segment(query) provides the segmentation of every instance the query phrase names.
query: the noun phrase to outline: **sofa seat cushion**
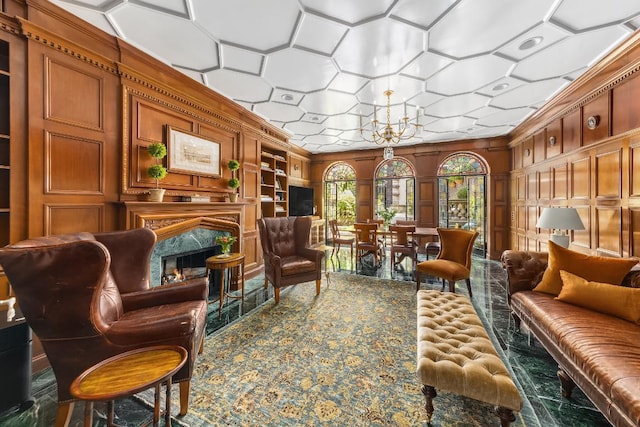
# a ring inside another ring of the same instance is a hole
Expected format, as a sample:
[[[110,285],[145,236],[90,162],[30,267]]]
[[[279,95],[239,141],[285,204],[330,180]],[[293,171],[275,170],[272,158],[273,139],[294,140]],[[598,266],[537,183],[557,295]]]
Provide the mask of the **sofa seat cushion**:
[[[573,364],[578,367],[591,382],[608,395],[608,399],[623,409],[629,417],[640,425],[640,357],[640,326],[628,321],[556,300],[552,295],[533,291],[522,291],[511,295],[512,306],[515,312],[522,315],[522,320],[539,328],[548,340],[552,341]]]
[[[312,261],[303,257],[294,255],[281,258],[281,266],[282,276],[295,275],[300,273],[309,272],[316,272],[316,264]]]

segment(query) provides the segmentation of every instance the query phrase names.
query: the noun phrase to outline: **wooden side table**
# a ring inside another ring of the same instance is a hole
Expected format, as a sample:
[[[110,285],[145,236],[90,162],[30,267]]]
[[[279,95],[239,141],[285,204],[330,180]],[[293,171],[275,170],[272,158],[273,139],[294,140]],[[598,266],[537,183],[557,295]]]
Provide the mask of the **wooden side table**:
[[[244,302],[244,263],[245,255],[238,253],[232,253],[228,254],[216,255],[206,259],[206,277],[209,277],[209,270],[219,270],[223,272],[220,287],[219,314],[219,320],[222,316],[222,309],[224,304],[225,298],[237,299],[241,299],[242,303]],[[233,285],[240,287],[241,295],[234,295],[229,292]]]
[[[109,358],[88,369],[75,379],[70,387],[70,392],[75,398],[86,401],[85,410],[85,426],[90,427],[92,423],[93,401],[108,401],[108,411],[107,426],[113,426],[113,399],[129,396],[155,386],[153,426],[158,426],[160,415],[160,385],[166,381],[165,425],[170,426],[171,384],[171,378],[186,362],[188,352],[181,346],[154,346],[129,351]]]

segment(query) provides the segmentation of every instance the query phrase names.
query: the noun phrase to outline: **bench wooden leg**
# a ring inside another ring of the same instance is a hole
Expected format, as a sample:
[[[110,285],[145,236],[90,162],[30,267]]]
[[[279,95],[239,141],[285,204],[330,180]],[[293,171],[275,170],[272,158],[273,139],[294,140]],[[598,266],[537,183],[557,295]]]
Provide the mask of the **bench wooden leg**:
[[[430,423],[432,418],[433,412],[434,414],[433,400],[437,395],[435,388],[427,385],[423,385],[421,390],[425,398],[425,409],[427,413],[427,422]]]
[[[495,409],[496,414],[499,416],[501,423],[501,427],[509,427],[512,422],[515,421],[515,416],[512,410],[501,406],[497,406]]]
[[[571,395],[575,385],[574,381],[568,376],[564,370],[560,369],[557,371],[557,375],[561,383],[562,393],[563,397],[567,398],[567,399],[571,398]]]

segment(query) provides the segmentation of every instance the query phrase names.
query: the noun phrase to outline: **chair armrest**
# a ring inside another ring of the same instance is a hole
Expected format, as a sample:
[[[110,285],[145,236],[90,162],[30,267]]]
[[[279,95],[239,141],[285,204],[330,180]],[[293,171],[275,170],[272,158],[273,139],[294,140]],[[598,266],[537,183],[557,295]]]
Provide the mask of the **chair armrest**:
[[[200,278],[186,283],[176,283],[152,287],[148,290],[133,292],[121,295],[123,305],[125,312],[161,305],[189,301],[206,300],[208,291],[208,282],[206,278]]]
[[[319,250],[306,247],[305,248],[301,248],[299,251],[299,255],[310,260],[312,260],[317,264],[319,264],[324,256],[324,252]]]
[[[540,282],[548,264],[548,252],[519,251],[507,250],[503,252],[501,259],[503,267],[507,272],[507,276],[508,294],[509,296],[519,291],[527,290],[531,290]]]

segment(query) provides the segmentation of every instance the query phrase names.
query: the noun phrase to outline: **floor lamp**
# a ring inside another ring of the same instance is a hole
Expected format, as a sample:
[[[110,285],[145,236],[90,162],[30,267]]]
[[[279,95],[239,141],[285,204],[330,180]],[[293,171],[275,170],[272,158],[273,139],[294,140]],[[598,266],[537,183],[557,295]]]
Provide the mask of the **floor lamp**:
[[[569,247],[569,235],[565,232],[568,230],[584,230],[585,228],[575,208],[557,207],[544,208],[536,224],[536,228],[544,228],[553,230],[549,240],[565,248]]]

